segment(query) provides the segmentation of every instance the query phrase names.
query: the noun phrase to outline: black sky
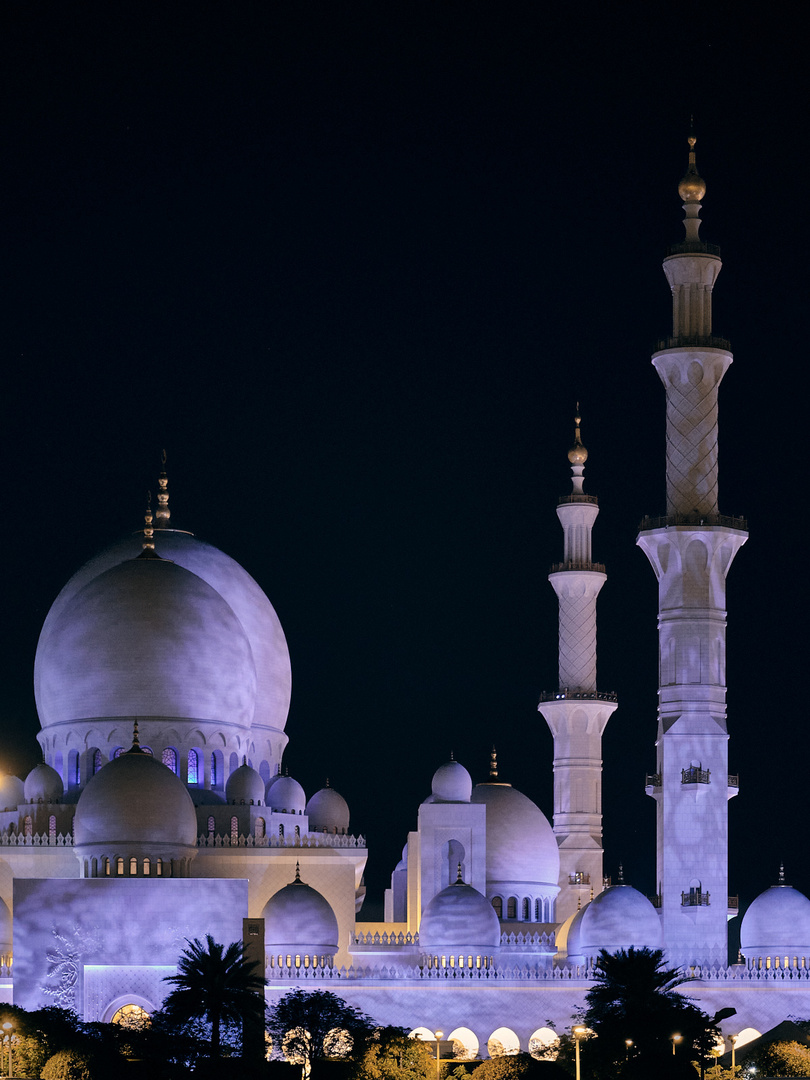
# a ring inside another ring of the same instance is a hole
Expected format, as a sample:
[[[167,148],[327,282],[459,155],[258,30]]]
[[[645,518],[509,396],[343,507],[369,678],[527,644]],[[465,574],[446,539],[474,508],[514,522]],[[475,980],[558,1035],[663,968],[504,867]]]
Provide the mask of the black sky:
[[[732,806],[731,890],[748,903],[786,861],[789,880],[810,892],[804,840],[810,820],[803,676],[807,636],[803,460],[806,392],[807,90],[801,35],[788,18],[731,4],[365,3],[65,3],[7,0],[0,11],[3,422],[6,576],[3,628],[0,760],[23,775],[38,760],[31,674],[37,634],[50,604],[67,577],[97,549],[137,525],[164,446],[168,449],[174,520],[241,561],[271,597],[288,635],[295,681],[285,763],[311,794],[329,774],[370,843],[369,890],[378,899],[436,768],[453,751],[481,781],[493,740],[506,778],[551,812],[551,740],[536,710],[538,691],[556,686],[556,601],[545,574],[562,553],[555,499],[570,488],[566,456],[575,401],[582,400],[587,489],[601,498],[593,549],[610,575],[600,601],[600,686],[621,698],[604,740],[606,871],[654,892],[654,803],[643,794],[644,772],[653,770],[657,676],[655,576],[633,542],[640,517],[664,509],[664,394],[648,356],[669,325],[670,303],[660,258],[682,235],[677,183],[685,167],[689,114],[695,112],[699,167],[707,182],[703,236],[722,245],[725,265],[715,292],[715,328],[730,338],[736,359],[721,388],[721,510],[748,516],[752,535],[729,575],[729,759],[743,786]]]

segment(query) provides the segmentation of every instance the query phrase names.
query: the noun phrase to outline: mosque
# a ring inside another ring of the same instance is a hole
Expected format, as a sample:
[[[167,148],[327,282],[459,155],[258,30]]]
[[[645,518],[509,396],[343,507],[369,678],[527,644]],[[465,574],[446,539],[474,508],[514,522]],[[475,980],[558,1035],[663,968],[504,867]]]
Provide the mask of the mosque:
[[[618,700],[596,687],[596,603],[606,572],[592,557],[591,538],[599,507],[584,485],[587,456],[576,417],[570,489],[558,502],[564,552],[548,576],[559,603],[559,683],[538,704],[553,736],[554,805],[550,820],[528,797],[501,779],[493,752],[489,778],[475,785],[462,762],[439,763],[386,891],[384,923],[362,921],[366,840],[352,831],[347,800],[330,786],[309,795],[282,769],[291,681],[288,648],[274,608],[251,576],[226,554],[172,525],[165,469],[144,530],[97,553],[62,589],[44,621],[35,659],[35,687],[43,761],[26,776],[0,779],[0,995],[27,1009],[56,1003],[100,1022],[159,1008],[185,940],[210,933],[219,941],[243,940],[264,961],[270,1001],[293,987],[330,989],[383,1023],[402,1025],[468,1056],[537,1047],[568,1026],[586,991],[598,950],[651,945],[698,977],[688,990],[710,1014],[733,1006],[725,1034],[766,1030],[789,1015],[810,1015],[810,900],[781,880],[755,900],[741,920],[741,955],[729,965],[727,923],[739,913],[728,898],[728,800],[738,794],[738,778],[729,774],[725,697],[726,575],[747,536],[745,522],[718,510],[717,389],[733,358],[728,343],[711,332],[712,291],[721,267],[719,250],[699,239],[703,184],[690,137],[688,169],[678,188],[685,212],[685,239],[670,248],[663,265],[673,299],[673,327],[651,359],[666,389],[666,516],[643,520],[637,542],[651,562],[659,587],[660,680],[656,772],[646,780],[657,814],[656,894],[649,898],[627,884],[604,882],[601,798],[601,740]]]

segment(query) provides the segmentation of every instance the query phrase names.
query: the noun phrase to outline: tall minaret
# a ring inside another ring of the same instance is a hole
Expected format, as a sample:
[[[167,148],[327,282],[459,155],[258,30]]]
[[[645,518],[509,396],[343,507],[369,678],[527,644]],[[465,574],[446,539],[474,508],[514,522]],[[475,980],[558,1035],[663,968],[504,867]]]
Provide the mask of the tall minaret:
[[[725,667],[726,614],[724,581],[735,555],[747,538],[745,520],[721,515],[718,509],[717,397],[720,381],[733,359],[727,342],[712,335],[711,313],[712,289],[721,267],[719,249],[699,240],[700,212],[706,186],[696,170],[694,137],[690,136],[688,169],[678,188],[685,213],[686,241],[671,247],[663,265],[673,296],[673,331],[651,358],[666,390],[666,518],[644,519],[637,542],[655,569],[659,588],[659,706],[656,774],[648,778],[647,791],[657,802],[657,891],[666,947],[671,963],[727,965],[728,869],[728,799],[737,793],[736,779],[728,776]]]
[[[609,718],[617,706],[615,695],[596,691],[596,601],[606,578],[603,566],[592,561],[590,534],[599,511],[596,497],[583,492],[583,473],[588,454],[581,441],[579,414],[575,419],[575,443],[568,455],[572,468],[572,493],[559,499],[557,514],[564,531],[564,561],[552,567],[549,579],[559,599],[559,690],[543,694],[538,708],[547,721],[554,740],[554,830],[560,850],[560,892],[556,900],[555,921],[562,922],[602,888],[603,869],[601,775],[602,771],[601,738]]]

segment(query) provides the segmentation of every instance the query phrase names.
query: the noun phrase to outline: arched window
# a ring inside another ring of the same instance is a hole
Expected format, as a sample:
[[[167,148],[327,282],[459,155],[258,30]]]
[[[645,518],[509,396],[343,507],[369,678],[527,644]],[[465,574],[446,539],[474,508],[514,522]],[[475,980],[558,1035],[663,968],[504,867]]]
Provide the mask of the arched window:
[[[238,819],[236,816],[232,816],[230,824],[231,843],[235,845],[238,841]]]
[[[49,840],[54,841],[57,835],[56,828],[56,815],[49,815]]]
[[[131,876],[137,876],[137,858],[133,856],[130,859],[129,868],[129,872]]]
[[[141,745],[141,751],[149,755],[149,756],[153,756],[153,751],[151,747],[147,745]]]
[[[162,861],[161,859],[157,859],[156,864],[156,876],[162,876],[162,872],[163,868]]]
[[[27,815],[24,820],[24,835],[27,837],[31,837],[33,833],[33,828],[32,817],[29,815]]]
[[[150,876],[151,868],[150,860],[147,856],[143,861],[143,872],[144,876]]]
[[[282,838],[284,837],[284,826],[283,824],[279,824],[278,831],[279,829],[279,837]]]
[[[100,749],[96,748],[90,751],[90,774],[95,775],[99,772],[102,766],[102,755]]]
[[[210,782],[212,787],[216,787],[219,782],[219,778],[216,752],[212,752],[210,764]]]
[[[517,918],[517,901],[515,897],[509,897],[507,901],[507,919],[513,920]]]
[[[195,749],[191,749],[188,753],[188,784],[199,784],[199,755]]]
[[[177,753],[175,749],[171,747],[166,747],[162,753],[162,761],[173,773],[177,774]]]
[[[492,900],[492,905],[498,918],[502,918],[503,910],[503,904],[501,896],[495,896]]]
[[[69,785],[74,787],[79,785],[80,781],[80,770],[79,755],[77,750],[70,750],[68,758],[68,779]]]
[[[540,899],[535,899],[535,921],[539,922],[544,921],[542,917],[542,903]]]
[[[105,856],[102,860],[102,864],[103,872],[105,876],[110,876],[111,872],[111,867],[109,858]]]
[[[256,839],[260,839],[265,837],[266,831],[265,820],[260,817],[255,820],[254,834]]]
[[[530,898],[524,898],[522,905],[522,921],[530,921],[531,916],[530,913]]]
[[[116,759],[121,756],[124,752],[124,748],[119,746],[120,747],[115,748],[112,755],[113,759]]]
[[[124,871],[124,862],[123,857],[118,856],[116,860],[116,872],[119,876],[123,875]]]
[[[209,836],[213,836],[215,832],[215,819],[213,815],[208,816],[207,829]]]

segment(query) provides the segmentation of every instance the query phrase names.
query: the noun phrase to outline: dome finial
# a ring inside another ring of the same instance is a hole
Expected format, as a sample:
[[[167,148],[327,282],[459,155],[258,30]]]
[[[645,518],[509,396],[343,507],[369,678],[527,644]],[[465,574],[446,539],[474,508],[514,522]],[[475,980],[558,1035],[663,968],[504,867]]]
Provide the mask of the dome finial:
[[[780,862],[778,878],[778,885],[785,885],[785,873],[784,866],[783,862]]]
[[[151,491],[147,491],[147,496],[146,509],[144,517],[144,538],[142,546],[144,551],[155,551],[154,537],[153,518],[151,504]]]
[[[295,877],[295,881],[301,883],[300,870],[300,863],[296,860]]]
[[[464,884],[464,881],[462,871],[462,863],[458,861],[457,868],[457,875],[456,884]]]
[[[490,754],[490,762],[489,775],[491,780],[497,780],[498,776],[497,755],[495,747],[493,744]]]
[[[623,864],[619,863],[618,869],[617,884],[622,885],[624,884]]]
[[[137,718],[133,722],[133,743],[128,753],[145,753],[140,746],[139,739],[139,728]]]
[[[165,449],[162,449],[161,460],[162,468],[158,478],[159,489],[157,497],[158,505],[156,513],[156,518],[157,528],[162,529],[168,529],[170,519],[168,481],[166,470],[167,453]]]

